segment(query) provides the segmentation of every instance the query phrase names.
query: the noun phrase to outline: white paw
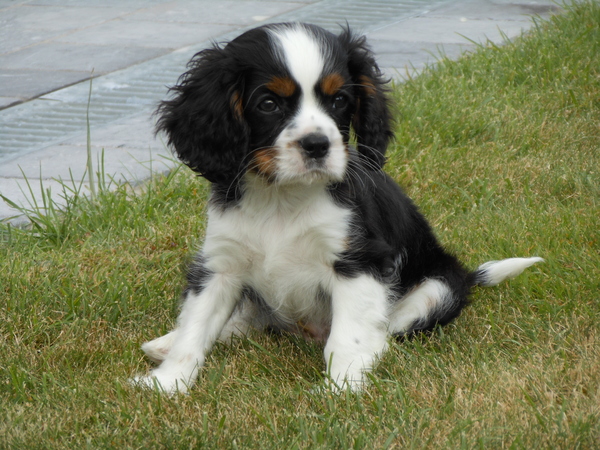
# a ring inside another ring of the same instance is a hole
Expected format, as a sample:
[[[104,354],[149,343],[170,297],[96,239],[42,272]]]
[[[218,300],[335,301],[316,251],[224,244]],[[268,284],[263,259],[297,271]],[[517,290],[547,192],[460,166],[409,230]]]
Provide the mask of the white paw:
[[[344,379],[340,381],[331,379],[330,379],[325,382],[325,388],[333,393],[339,394],[347,390],[354,392],[360,392],[365,388],[367,384],[364,379],[355,379],[347,380],[349,379]]]
[[[186,381],[183,377],[179,377],[159,372],[158,368],[148,375],[136,376],[131,381],[133,385],[147,389],[157,390],[168,395],[173,395],[177,393],[186,394],[191,384],[189,379]]]
[[[346,391],[359,392],[363,391],[368,385],[368,381],[369,377],[367,372],[363,370],[354,370],[351,371],[333,374],[331,373],[325,373],[324,381],[322,387],[323,390],[334,394],[340,394]]]

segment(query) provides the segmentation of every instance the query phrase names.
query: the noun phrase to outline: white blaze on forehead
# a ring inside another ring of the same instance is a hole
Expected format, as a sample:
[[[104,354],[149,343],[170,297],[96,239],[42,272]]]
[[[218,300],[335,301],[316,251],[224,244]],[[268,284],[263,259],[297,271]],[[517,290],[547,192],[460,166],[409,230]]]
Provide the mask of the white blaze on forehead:
[[[313,34],[308,31],[303,25],[298,25],[291,28],[287,27],[276,28],[270,31],[275,38],[276,44],[292,76],[300,86],[304,94],[312,93],[314,87],[319,80],[323,70],[324,62],[323,49]]]
[[[337,124],[318,98],[315,88],[321,80],[325,65],[329,58],[330,52],[324,42],[302,24],[290,26],[277,26],[269,30],[275,52],[289,72],[290,77],[298,84],[300,94],[296,109],[285,127],[276,139],[274,148],[278,149],[276,160],[277,179],[281,182],[304,180],[308,183],[321,180],[339,180],[343,178],[347,163],[346,146]],[[318,164],[308,157],[301,143],[301,139],[312,133],[317,133],[329,139],[329,148],[327,153]]]

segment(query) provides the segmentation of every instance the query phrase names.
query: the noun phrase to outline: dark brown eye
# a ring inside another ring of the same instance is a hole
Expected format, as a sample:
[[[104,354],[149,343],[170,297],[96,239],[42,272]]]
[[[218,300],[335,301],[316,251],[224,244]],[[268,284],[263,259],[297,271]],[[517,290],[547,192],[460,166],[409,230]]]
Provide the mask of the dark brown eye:
[[[275,101],[271,99],[266,99],[259,103],[258,108],[261,111],[267,113],[271,113],[275,112],[279,110],[279,107]]]
[[[338,95],[334,97],[333,102],[333,108],[336,109],[344,109],[348,104],[348,100],[346,96],[344,95]]]

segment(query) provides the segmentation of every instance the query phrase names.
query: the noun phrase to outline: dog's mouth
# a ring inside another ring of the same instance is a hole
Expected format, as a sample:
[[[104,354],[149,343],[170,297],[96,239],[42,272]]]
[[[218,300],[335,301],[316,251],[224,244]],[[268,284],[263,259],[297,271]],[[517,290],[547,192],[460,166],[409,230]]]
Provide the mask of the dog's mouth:
[[[249,166],[249,171],[272,183],[281,184],[298,183],[302,184],[325,183],[336,181],[340,181],[344,178],[348,156],[348,150],[345,144],[332,146],[328,149],[317,154],[305,151],[300,145],[295,142],[287,144],[284,148],[277,145],[256,150],[253,154]]]
[[[285,183],[286,181],[310,184],[322,182],[326,183],[334,181],[341,181],[345,173],[345,164],[341,165],[329,159],[325,158],[316,159],[303,157],[301,163],[298,164],[296,170],[291,172],[283,170],[277,178],[280,182]]]

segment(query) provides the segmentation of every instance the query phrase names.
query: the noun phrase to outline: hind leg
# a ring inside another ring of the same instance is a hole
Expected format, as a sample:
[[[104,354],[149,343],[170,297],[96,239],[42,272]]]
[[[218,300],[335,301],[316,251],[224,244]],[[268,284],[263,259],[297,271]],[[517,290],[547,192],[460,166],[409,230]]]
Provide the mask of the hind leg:
[[[452,286],[449,280],[441,278],[428,278],[414,288],[392,306],[389,313],[389,331],[391,335],[401,336],[417,331],[431,330],[437,324],[444,325],[459,315],[462,309],[467,303],[467,297],[468,291],[462,286]]]

